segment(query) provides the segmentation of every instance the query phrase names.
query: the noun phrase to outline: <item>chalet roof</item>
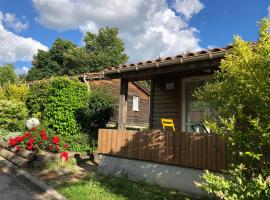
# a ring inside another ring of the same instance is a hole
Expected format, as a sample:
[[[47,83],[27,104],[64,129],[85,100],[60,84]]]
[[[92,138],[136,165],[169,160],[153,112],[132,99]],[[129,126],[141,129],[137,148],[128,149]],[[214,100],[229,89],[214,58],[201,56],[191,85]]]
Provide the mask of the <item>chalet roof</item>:
[[[84,77],[87,80],[92,80],[90,81],[99,80],[103,80],[104,78],[104,73],[103,71],[101,72],[86,73],[78,75],[77,76],[78,78],[83,81]],[[135,81],[131,83],[135,84],[139,89],[140,89],[147,94],[150,95],[150,93],[149,89],[144,86],[138,82],[136,81]],[[28,84],[30,85],[38,83],[45,83],[51,80],[51,78],[47,78],[49,79],[43,79],[39,80],[29,81]],[[70,76],[69,78],[71,78]]]
[[[182,54],[177,55],[172,57],[168,57],[160,58],[153,60],[148,60],[144,62],[133,63],[129,64],[125,64],[114,67],[107,68],[104,72],[105,77],[110,77],[110,75],[117,76],[118,73],[120,77],[120,73],[130,72],[143,71],[141,70],[152,68],[160,68],[158,67],[173,65],[178,64],[182,64],[197,61],[210,60],[216,58],[222,58],[227,52],[231,51],[233,45],[229,45],[223,48],[215,48],[207,50],[203,50],[196,52],[189,52]]]

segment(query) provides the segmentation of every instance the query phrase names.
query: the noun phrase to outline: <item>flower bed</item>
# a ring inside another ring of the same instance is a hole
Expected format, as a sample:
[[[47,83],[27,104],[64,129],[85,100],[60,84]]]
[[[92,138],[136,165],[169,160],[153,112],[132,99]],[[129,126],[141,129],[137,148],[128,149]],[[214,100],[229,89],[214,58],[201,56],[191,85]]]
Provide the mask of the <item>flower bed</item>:
[[[37,153],[43,150],[46,152],[55,154],[59,154],[61,159],[65,161],[69,161],[68,149],[69,151],[69,146],[67,143],[63,142],[59,136],[54,135],[50,135],[43,129],[39,131],[35,129],[32,129],[32,131],[28,131],[21,135],[9,138],[8,142],[9,146],[10,147],[15,148],[16,152],[19,152],[23,150],[33,151],[33,152]]]

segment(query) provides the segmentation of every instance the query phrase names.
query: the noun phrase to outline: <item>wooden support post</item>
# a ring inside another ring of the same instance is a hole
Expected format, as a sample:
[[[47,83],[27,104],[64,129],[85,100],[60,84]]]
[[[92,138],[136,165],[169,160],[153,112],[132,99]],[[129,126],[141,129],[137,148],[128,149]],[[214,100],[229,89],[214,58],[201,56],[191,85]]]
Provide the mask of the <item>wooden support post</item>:
[[[120,92],[119,103],[119,107],[118,124],[118,130],[124,130],[126,129],[127,113],[127,107],[128,89],[128,80],[126,79],[121,79]]]

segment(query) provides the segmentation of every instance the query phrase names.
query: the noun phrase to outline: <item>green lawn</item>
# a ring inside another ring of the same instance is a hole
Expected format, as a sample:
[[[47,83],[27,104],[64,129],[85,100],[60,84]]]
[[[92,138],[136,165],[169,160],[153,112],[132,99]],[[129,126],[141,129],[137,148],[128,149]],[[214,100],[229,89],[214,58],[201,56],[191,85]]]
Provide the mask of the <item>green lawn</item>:
[[[171,200],[178,199],[176,200],[187,199],[198,199],[184,194],[174,190],[166,189],[153,185],[142,182],[136,182],[130,181],[124,178],[117,178],[109,176],[105,176],[100,174],[93,173],[89,174],[77,182],[64,183],[56,187],[57,190],[66,197],[71,200],[84,200],[88,199],[95,200],[122,200],[126,199],[135,200]]]

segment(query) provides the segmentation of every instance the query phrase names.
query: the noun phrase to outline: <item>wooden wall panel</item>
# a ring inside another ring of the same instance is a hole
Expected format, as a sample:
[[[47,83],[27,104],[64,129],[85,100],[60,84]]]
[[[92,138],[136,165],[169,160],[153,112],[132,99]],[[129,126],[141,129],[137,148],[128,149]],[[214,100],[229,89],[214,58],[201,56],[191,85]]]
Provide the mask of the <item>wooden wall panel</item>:
[[[147,128],[149,125],[150,103],[150,96],[147,94],[134,83],[129,81],[128,85],[127,110],[127,126],[130,127],[143,127]],[[115,106],[114,110],[114,114],[110,120],[110,124],[117,124],[118,118],[118,109],[120,89],[120,81],[119,79],[107,80],[102,79],[100,80],[88,80],[91,89],[103,88],[109,91],[111,91],[117,103]],[[139,111],[133,111],[132,108],[133,100],[133,96],[138,96],[139,98]]]
[[[180,121],[179,116],[180,110],[178,110],[178,104],[180,104],[180,102],[178,102],[177,93],[181,91],[177,91],[179,87],[177,86],[178,82],[176,78],[168,78],[168,80],[167,81],[163,78],[156,78],[151,81],[153,82],[152,103],[153,110],[151,114],[151,124],[153,129],[161,129],[161,118],[168,118],[173,119],[177,130],[180,130]],[[174,89],[168,90],[166,90],[166,82],[173,82],[175,84]]]
[[[173,165],[218,171],[222,170],[226,168],[226,144],[215,134],[190,133],[174,132],[176,133],[169,132],[163,133],[165,132],[157,130],[139,131],[132,131],[124,130],[122,131],[110,129],[99,129],[98,153],[132,159],[144,160]]]

